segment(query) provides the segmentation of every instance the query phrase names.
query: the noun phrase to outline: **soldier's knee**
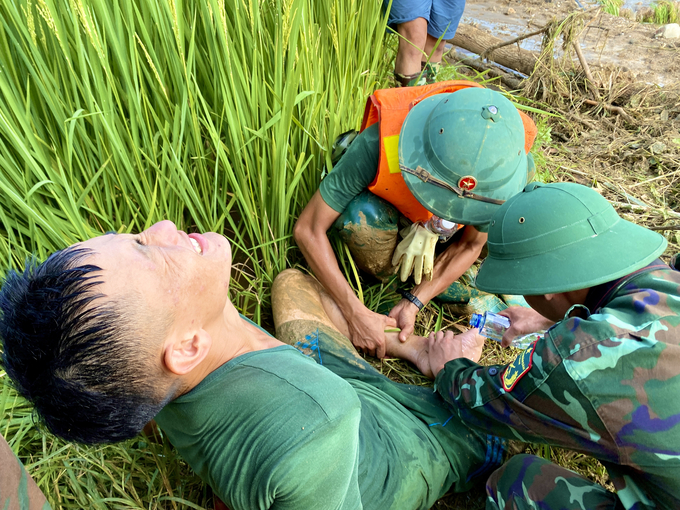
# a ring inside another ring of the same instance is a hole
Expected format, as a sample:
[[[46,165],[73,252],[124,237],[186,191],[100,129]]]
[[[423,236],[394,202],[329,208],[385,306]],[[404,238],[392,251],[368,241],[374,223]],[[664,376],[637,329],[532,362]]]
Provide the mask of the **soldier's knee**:
[[[297,269],[289,268],[282,271],[278,274],[274,280],[272,287],[272,291],[278,287],[285,286],[289,282],[294,281],[300,278],[304,278],[305,276],[302,272]]]
[[[376,276],[383,276],[391,273],[391,258],[398,241],[399,219],[399,211],[389,203],[366,190],[352,200],[334,224],[341,238],[348,246],[358,266],[363,270]]]
[[[388,202],[378,197],[367,190],[364,191],[351,200],[345,209],[334,223],[334,227],[341,231],[349,224],[357,225],[367,229],[374,229],[386,231],[391,231],[398,230],[399,213],[397,209]]]

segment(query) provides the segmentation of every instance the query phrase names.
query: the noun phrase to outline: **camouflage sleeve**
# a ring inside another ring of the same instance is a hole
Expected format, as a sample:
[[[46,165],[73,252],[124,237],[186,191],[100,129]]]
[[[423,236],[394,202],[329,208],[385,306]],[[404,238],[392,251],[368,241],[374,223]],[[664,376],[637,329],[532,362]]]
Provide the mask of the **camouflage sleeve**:
[[[523,352],[509,365],[483,367],[466,360],[451,360],[438,375],[436,381],[437,390],[463,420],[488,432],[507,437],[559,446],[586,453],[598,458],[607,468],[621,500],[630,508],[680,508],[680,384],[680,272],[661,270],[647,273],[626,282],[607,303],[586,319],[575,317],[561,321],[532,347]]]
[[[0,436],[0,477],[0,508],[6,509],[39,510],[50,510],[51,508],[44,496],[33,480],[28,474],[3,437]]]
[[[517,356],[513,362],[505,366],[481,366],[465,359],[451,360],[438,375],[435,382],[437,390],[463,420],[490,433],[510,438],[531,442],[546,443],[596,454],[599,458],[615,460],[617,456],[616,445],[591,403],[566,371],[562,358],[555,348],[552,337],[548,336]]]
[[[483,367],[466,360],[451,360],[437,376],[436,387],[442,396],[463,419],[496,435],[556,445],[592,454],[601,460],[630,465],[639,470],[669,469],[669,462],[680,471],[680,412],[680,399],[671,396],[680,393],[680,272],[664,270],[644,274],[626,283],[607,304],[585,319],[574,317],[561,321],[533,346],[523,351],[510,365]]]

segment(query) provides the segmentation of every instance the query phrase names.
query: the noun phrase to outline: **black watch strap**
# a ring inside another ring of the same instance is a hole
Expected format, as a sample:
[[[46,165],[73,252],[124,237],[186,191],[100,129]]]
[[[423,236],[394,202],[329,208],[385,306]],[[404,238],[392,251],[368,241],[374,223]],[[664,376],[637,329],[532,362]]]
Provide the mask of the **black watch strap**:
[[[418,307],[419,311],[423,309],[424,308],[424,304],[414,295],[410,292],[409,291],[402,290],[401,295],[406,299]]]

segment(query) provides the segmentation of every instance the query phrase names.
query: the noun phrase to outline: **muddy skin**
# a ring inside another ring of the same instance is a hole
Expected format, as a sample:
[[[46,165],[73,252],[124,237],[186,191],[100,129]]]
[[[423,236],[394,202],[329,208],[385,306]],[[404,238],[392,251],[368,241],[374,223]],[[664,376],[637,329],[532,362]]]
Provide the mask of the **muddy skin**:
[[[364,212],[358,212],[360,223],[345,223],[341,236],[348,246],[356,264],[362,270],[380,279],[386,279],[394,273],[394,268],[392,264],[392,256],[398,242],[398,230],[396,226],[387,230],[384,230],[368,225]]]
[[[318,328],[334,340],[338,350],[335,354],[342,355],[352,364],[364,368],[364,361],[348,338],[349,334],[346,320],[335,302],[316,279],[297,270],[290,269],[282,272],[275,280],[272,291],[272,305],[277,338],[283,342],[292,345],[304,341],[305,337]],[[426,376],[429,371],[429,364],[424,354],[426,338],[414,336],[403,343],[399,342],[397,333],[386,333],[386,352],[389,357],[398,357],[416,364]]]
[[[374,195],[369,190],[365,190],[351,200],[333,226],[338,232],[339,236],[348,246],[357,265],[364,271],[381,279],[385,279],[392,275],[394,271],[391,262],[393,252],[397,245],[400,214],[398,210],[388,202]]]
[[[332,338],[333,342],[324,346],[334,355],[346,359],[348,363],[362,369],[372,368],[359,354],[348,338],[347,324],[339,308],[317,280],[296,270],[290,269],[282,272],[276,279],[272,291],[272,304],[277,337],[280,341],[297,347],[306,355],[313,354],[312,347],[306,345],[305,341],[310,332],[319,331]],[[426,376],[432,378],[427,351],[427,338],[413,334],[403,343],[399,341],[397,332],[385,333],[387,356],[404,359],[412,363]],[[464,342],[463,351],[464,356],[474,361],[479,361],[484,338],[477,335]]]
[[[271,298],[274,323],[278,336],[279,329],[282,324],[292,321],[301,320],[317,321],[332,329],[337,329],[325,310],[320,297],[320,292],[324,290],[320,283],[314,278],[294,269],[288,269],[281,272],[276,278],[273,284]],[[279,340],[286,342],[287,341],[279,337]]]

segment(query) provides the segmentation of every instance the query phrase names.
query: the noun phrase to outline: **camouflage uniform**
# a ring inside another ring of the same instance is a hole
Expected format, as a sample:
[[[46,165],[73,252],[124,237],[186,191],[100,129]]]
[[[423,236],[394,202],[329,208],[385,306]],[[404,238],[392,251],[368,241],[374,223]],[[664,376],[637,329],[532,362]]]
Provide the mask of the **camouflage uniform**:
[[[595,312],[586,319],[568,318],[553,326],[544,337],[508,365],[483,367],[465,359],[451,360],[437,376],[436,389],[462,418],[487,432],[506,437],[564,447],[595,456],[607,469],[618,494],[606,493],[601,487],[568,471],[533,457],[513,458],[513,468],[503,468],[489,479],[487,508],[577,508],[680,509],[680,290],[680,274],[658,260],[621,279],[591,288],[584,306]]]

